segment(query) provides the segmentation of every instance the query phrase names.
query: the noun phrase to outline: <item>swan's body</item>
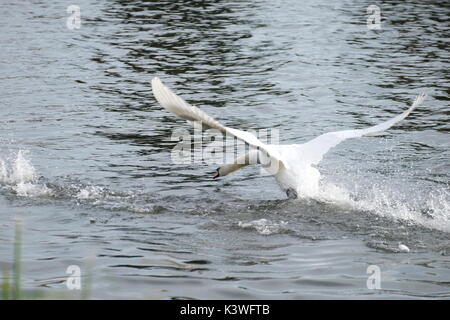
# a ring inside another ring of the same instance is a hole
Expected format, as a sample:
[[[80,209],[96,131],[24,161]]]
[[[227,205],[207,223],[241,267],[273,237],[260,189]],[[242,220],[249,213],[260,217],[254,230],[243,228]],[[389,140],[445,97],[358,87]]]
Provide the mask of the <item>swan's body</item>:
[[[231,163],[223,165],[218,169],[215,177],[224,176],[250,164],[260,163],[264,164],[269,173],[273,175],[282,189],[286,192],[289,197],[306,196],[313,196],[319,189],[320,172],[313,166],[318,164],[330,149],[346,139],[380,134],[408,116],[425,98],[424,94],[419,95],[409,109],[397,116],[383,123],[364,129],[348,130],[325,133],[303,144],[278,145],[264,144],[251,133],[223,126],[217,121],[198,108],[189,104],[174,93],[161,82],[159,78],[153,78],[152,83],[152,90],[157,101],[167,110],[187,120],[202,122],[203,126],[216,129],[223,133],[229,134],[241,140],[255,149]]]

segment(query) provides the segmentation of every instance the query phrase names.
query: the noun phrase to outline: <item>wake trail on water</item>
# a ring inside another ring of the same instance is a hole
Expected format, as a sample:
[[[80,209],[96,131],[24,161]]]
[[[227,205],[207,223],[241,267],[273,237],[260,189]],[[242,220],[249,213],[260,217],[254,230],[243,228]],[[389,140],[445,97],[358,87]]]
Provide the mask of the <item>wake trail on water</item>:
[[[162,211],[160,207],[150,203],[152,199],[140,194],[138,191],[118,192],[113,191],[104,186],[89,185],[72,181],[66,178],[62,181],[53,182],[49,182],[43,177],[38,175],[35,168],[32,164],[30,159],[29,152],[25,150],[20,150],[17,152],[13,152],[7,155],[0,155],[0,189],[3,193],[12,194],[20,198],[29,199],[47,199],[57,201],[72,201],[79,205],[89,205],[99,208],[111,211],[117,211],[122,210],[135,213],[156,213]]]
[[[0,191],[8,191],[21,198],[44,198],[74,201],[78,204],[85,204],[113,211],[122,210],[135,213],[158,213],[170,209],[162,203],[165,198],[159,199],[160,203],[154,197],[135,190],[122,192],[113,191],[104,186],[89,185],[71,182],[66,179],[58,183],[46,182],[45,178],[39,176],[31,162],[29,152],[24,149],[7,155],[0,155]],[[421,197],[420,202],[406,201],[394,190],[379,185],[375,183],[370,186],[354,192],[349,192],[346,188],[322,180],[319,191],[309,197],[321,203],[331,204],[343,210],[361,211],[399,220],[450,233],[450,193],[448,188],[437,188]],[[267,218],[253,221],[240,223],[239,227],[246,229],[251,228],[264,235],[276,233],[286,227],[287,222],[276,223]],[[299,199],[294,201],[304,201],[309,199]],[[411,199],[415,196],[411,194]]]

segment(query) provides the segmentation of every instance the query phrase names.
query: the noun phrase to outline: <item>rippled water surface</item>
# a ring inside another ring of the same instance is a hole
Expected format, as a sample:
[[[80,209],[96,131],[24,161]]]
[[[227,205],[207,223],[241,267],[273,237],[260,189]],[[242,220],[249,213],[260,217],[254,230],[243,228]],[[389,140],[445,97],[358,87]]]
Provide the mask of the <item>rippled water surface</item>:
[[[68,4],[64,1],[39,1],[23,2],[3,0],[0,5],[0,264],[3,270],[12,269],[15,219],[22,219],[22,285],[25,291],[37,290],[46,297],[78,297],[79,292],[66,290],[67,266],[79,265],[87,281],[89,298],[142,299],[211,298],[215,299],[388,298],[450,298],[450,218],[449,27],[450,7],[442,1],[387,1],[381,6],[382,30],[369,30],[366,25],[368,1],[99,1],[79,0],[82,28],[71,30],[66,26]],[[152,97],[150,79],[157,75],[177,92],[228,126],[244,129],[279,129],[281,143],[300,143],[328,131],[371,126],[402,112],[420,91],[428,94],[427,101],[385,136],[348,140],[329,152],[319,166],[325,198],[287,200],[271,176],[262,176],[258,168],[250,167],[218,180],[211,179],[216,165],[171,163],[170,153],[176,142],[171,139],[172,130],[192,127],[163,110]],[[381,290],[367,288],[367,267],[377,265],[381,272]],[[400,251],[399,244],[408,246],[410,253]]]

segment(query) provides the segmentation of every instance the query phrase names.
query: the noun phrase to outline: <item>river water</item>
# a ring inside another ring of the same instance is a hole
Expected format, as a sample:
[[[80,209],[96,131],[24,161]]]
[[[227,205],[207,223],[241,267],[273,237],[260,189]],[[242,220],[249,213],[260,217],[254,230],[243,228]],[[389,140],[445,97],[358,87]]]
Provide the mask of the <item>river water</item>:
[[[40,297],[78,298],[81,291],[66,288],[67,268],[72,265],[80,267],[85,294],[93,299],[275,299],[332,298],[357,299],[410,298],[450,298],[450,140],[449,5],[438,1],[391,1],[381,6],[381,30],[367,28],[369,1],[281,1],[63,1],[1,1],[0,6],[0,268],[12,271],[16,220],[22,221],[21,277],[23,292],[38,292]],[[420,92],[429,94],[423,105],[386,135],[349,140],[332,149],[319,165],[327,197],[289,200],[272,179],[253,166],[218,180],[211,179],[216,166],[199,163],[187,164],[171,162],[171,151],[177,143],[170,138],[174,130],[192,128],[160,107],[151,93],[150,80],[157,75],[170,87],[226,125],[240,129],[278,129],[281,143],[301,143],[327,131],[371,126],[403,112]],[[67,28],[68,5],[79,6],[81,14],[81,28]],[[400,244],[407,246],[410,252],[401,251]],[[379,274],[379,286],[371,282]]]

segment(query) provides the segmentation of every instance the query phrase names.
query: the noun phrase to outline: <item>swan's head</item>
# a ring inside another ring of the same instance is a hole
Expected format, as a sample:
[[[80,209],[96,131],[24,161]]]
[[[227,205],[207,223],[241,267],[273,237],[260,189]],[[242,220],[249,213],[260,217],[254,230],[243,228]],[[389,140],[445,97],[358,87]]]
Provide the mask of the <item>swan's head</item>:
[[[215,179],[221,176],[220,173],[220,168],[221,167],[217,168],[215,173],[214,174],[213,179]]]
[[[216,171],[213,177],[215,179],[219,177],[222,177],[227,175],[242,168],[243,167],[247,165],[245,164],[231,163],[229,164],[225,164],[216,169]]]

